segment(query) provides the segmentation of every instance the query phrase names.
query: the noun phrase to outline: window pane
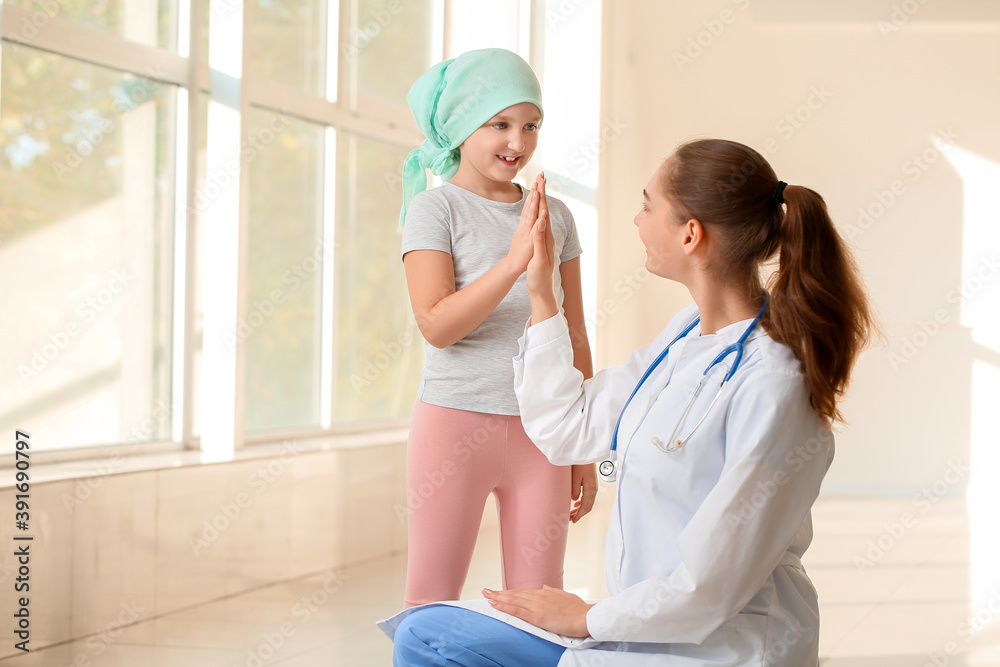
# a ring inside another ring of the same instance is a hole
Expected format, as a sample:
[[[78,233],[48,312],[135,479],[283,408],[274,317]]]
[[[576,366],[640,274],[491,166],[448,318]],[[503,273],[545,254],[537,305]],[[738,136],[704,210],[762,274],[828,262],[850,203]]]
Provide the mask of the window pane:
[[[5,4],[10,4],[32,11],[31,25],[18,26],[9,31],[30,39],[32,30],[43,30],[51,17],[74,22],[90,27],[109,31],[131,41],[176,51],[177,11],[177,0],[4,0]]]
[[[321,282],[323,260],[332,260],[332,252],[324,247],[322,236],[322,171],[324,126],[280,116],[274,111],[253,109],[249,116],[250,155],[248,281],[247,311],[238,333],[246,342],[245,373],[245,430],[254,431],[319,426]]]
[[[628,129],[618,119],[600,128],[600,90],[597,81],[601,65],[600,35],[601,2],[591,2],[578,6],[561,4],[559,0],[547,0],[546,15],[560,28],[547,31],[545,38],[544,64],[545,70],[544,102],[546,112],[540,142],[545,169],[560,181],[572,181],[593,191],[597,187],[599,160],[602,153]],[[579,48],[584,43],[589,48]]]
[[[431,0],[408,0],[404,2],[387,2],[383,0],[358,0],[358,24],[352,27],[350,41],[345,50],[348,58],[357,58],[358,93],[404,105],[406,95],[415,80],[430,67],[433,4]]]
[[[399,178],[402,163],[408,152],[405,148],[342,132],[338,144],[338,174],[348,175],[338,181],[335,280],[337,311],[337,363],[335,420],[341,423],[406,417],[411,414],[423,361],[423,341],[413,321],[399,252],[401,239],[397,231],[401,194]]]
[[[483,3],[479,0],[452,0],[450,18],[452,27],[450,31],[451,38],[447,48],[448,57],[453,58],[467,51],[488,48],[501,48],[518,52],[518,38],[521,2],[507,2],[502,7],[503,11],[498,11],[499,7],[494,4]]]
[[[539,149],[535,158],[546,173],[549,191],[564,201],[573,213],[583,251],[581,258],[582,286],[585,316],[592,350],[596,350],[596,329],[609,313],[597,310],[597,264],[598,258],[596,197],[600,158],[629,128],[617,119],[600,127],[600,90],[596,80],[600,71],[601,1],[593,1],[582,4],[571,4],[556,0],[546,0],[546,27],[544,50],[544,90],[545,122],[540,133]]]
[[[174,196],[173,163],[175,88],[4,41],[2,59],[2,101],[0,111],[0,284],[5,285],[5,302],[17,319],[4,329],[0,365],[0,429],[31,430],[36,447],[54,449],[124,441],[147,441],[169,437],[170,390],[171,234]]]
[[[311,93],[322,94],[325,83],[325,55],[326,3],[322,0],[253,0],[249,5],[251,26],[247,52],[252,74],[290,85]]]

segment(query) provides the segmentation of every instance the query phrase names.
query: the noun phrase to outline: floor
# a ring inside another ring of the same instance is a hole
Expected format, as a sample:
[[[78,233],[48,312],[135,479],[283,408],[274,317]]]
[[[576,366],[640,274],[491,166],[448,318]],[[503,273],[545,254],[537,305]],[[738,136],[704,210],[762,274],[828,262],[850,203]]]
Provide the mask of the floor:
[[[820,593],[822,624],[820,651],[823,667],[939,667],[1000,666],[1000,558],[997,549],[995,512],[982,517],[970,513],[964,500],[931,497],[863,499],[820,498],[813,511],[817,537],[804,562]],[[267,664],[294,667],[391,665],[391,645],[373,623],[397,611],[405,581],[405,556],[399,556],[260,588],[247,593],[123,627],[110,627],[102,634],[0,661],[0,666],[79,667],[102,666],[157,667],[260,667]],[[594,514],[572,528],[566,575],[567,588],[585,597],[598,598],[607,595],[603,580],[603,543],[612,494],[603,493]],[[464,597],[477,597],[482,586],[498,586],[499,566],[496,554],[496,528],[483,529]]]

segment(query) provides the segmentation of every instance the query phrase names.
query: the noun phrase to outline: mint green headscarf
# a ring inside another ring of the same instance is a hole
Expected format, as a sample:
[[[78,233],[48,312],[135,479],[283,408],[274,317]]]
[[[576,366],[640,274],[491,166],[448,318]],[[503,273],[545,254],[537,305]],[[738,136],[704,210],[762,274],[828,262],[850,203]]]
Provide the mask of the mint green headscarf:
[[[476,130],[500,111],[523,102],[532,102],[542,114],[540,85],[534,73],[526,62],[516,54],[502,49],[486,49],[468,52],[435,65],[416,81],[407,95],[407,101],[419,128],[426,138],[421,148],[413,150],[406,159],[403,169],[403,202],[398,226],[403,227],[408,206],[413,197],[427,188],[426,168],[447,181],[457,172],[460,161],[459,146]]]

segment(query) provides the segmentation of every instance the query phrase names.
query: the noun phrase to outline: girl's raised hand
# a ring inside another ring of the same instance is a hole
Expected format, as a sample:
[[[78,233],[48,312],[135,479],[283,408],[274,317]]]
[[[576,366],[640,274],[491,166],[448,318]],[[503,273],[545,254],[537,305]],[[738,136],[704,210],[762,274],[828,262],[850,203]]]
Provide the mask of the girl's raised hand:
[[[533,247],[532,228],[539,214],[539,204],[540,198],[538,190],[542,175],[538,176],[533,184],[524,205],[517,228],[515,231],[507,257],[518,275],[525,271],[533,253]]]

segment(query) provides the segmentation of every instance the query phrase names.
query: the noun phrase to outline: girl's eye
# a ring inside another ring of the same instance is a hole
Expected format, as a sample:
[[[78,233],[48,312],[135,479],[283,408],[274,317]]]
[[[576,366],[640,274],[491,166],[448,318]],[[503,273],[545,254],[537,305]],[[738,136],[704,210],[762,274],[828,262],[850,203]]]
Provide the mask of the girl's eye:
[[[493,123],[494,128],[499,130],[503,130],[507,128],[507,124],[503,122]]]
[[[524,128],[526,131],[533,132],[537,130],[538,126],[535,124],[526,124]]]
[[[642,201],[641,204],[641,210],[646,211],[648,211],[647,205],[646,205],[645,201]]]

